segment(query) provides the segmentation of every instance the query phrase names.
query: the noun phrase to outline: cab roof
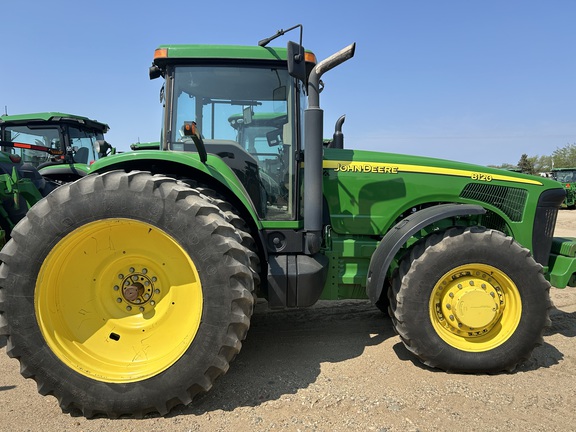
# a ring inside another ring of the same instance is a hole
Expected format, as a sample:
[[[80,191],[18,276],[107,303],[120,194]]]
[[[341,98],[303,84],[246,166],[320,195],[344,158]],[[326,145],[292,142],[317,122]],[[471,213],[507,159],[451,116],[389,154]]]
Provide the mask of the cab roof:
[[[58,112],[42,112],[40,113],[34,113],[14,115],[6,115],[0,116],[0,126],[3,126],[7,124],[22,125],[29,123],[33,123],[37,124],[44,123],[57,123],[61,122],[66,123],[75,123],[99,130],[105,133],[110,129],[108,125],[82,116]]]
[[[283,61],[287,61],[287,48],[252,46],[226,45],[175,44],[177,45],[161,45],[156,49],[154,57],[154,63],[159,64],[166,62],[169,59],[204,59],[227,60],[240,60]],[[312,52],[306,50],[306,61],[316,63],[316,58]]]

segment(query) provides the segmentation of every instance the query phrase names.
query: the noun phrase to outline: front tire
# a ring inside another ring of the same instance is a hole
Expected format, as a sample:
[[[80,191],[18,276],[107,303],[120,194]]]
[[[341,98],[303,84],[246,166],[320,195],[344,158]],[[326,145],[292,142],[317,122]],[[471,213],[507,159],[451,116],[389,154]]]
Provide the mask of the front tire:
[[[64,411],[79,411],[88,418],[96,415],[141,417],[150,412],[165,414],[175,405],[190,403],[196,394],[209,390],[216,378],[227,371],[229,363],[239,351],[248,329],[253,307],[253,280],[248,250],[241,245],[242,237],[218,209],[195,190],[173,179],[142,172],[111,172],[87,177],[59,188],[35,206],[13,232],[13,239],[0,254],[3,263],[0,269],[0,330],[8,336],[8,355],[20,359],[22,375],[37,380],[39,393],[55,395]]]
[[[395,328],[407,348],[428,366],[453,372],[490,373],[515,370],[516,366],[529,357],[534,347],[542,343],[542,334],[549,321],[548,317],[550,284],[543,278],[541,266],[534,261],[529,252],[503,233],[478,227],[454,228],[430,236],[414,246],[411,251],[400,263],[398,272],[389,291],[390,311]]]

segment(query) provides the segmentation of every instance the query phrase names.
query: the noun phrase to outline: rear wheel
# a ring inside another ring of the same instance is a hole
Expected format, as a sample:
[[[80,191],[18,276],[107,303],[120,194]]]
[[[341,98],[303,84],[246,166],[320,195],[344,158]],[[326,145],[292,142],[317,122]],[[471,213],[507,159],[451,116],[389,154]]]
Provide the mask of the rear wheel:
[[[23,376],[35,379],[42,394],[54,394],[64,411],[80,410],[87,417],[101,414],[113,417],[127,415],[140,417],[150,412],[166,413],[175,405],[189,403],[196,394],[210,389],[215,378],[227,371],[229,363],[239,351],[248,329],[253,306],[253,281],[249,251],[244,247],[238,230],[228,223],[221,211],[193,189],[170,178],[139,172],[112,172],[97,176],[89,176],[55,191],[33,208],[13,233],[13,239],[2,252],[0,276],[0,309],[4,323],[2,330],[8,337],[8,355],[20,359]]]
[[[454,228],[431,236],[414,246],[411,252],[401,262],[389,292],[390,312],[396,330],[408,349],[429,366],[455,372],[496,372],[515,369],[518,364],[528,358],[534,347],[542,342],[542,334],[548,324],[549,294],[549,284],[542,275],[541,266],[534,261],[529,252],[512,239],[499,232],[476,227],[466,229]]]

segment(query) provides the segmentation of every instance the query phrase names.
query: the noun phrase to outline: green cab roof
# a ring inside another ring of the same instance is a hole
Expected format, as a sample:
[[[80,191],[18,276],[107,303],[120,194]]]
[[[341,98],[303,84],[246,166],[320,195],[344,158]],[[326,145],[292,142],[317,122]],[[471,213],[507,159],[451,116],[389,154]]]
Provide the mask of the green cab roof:
[[[108,125],[82,116],[58,112],[42,112],[40,113],[34,113],[14,115],[6,115],[0,116],[0,126],[8,124],[15,124],[13,125],[32,123],[55,123],[62,122],[75,123],[99,130],[105,133],[110,129]]]
[[[287,48],[253,46],[223,45],[178,44],[176,45],[161,45],[156,49],[154,57],[154,63],[159,64],[165,62],[169,59],[206,59],[229,60],[237,60],[237,59],[261,61],[287,61]],[[310,51],[306,51],[306,60],[315,63],[316,59]]]

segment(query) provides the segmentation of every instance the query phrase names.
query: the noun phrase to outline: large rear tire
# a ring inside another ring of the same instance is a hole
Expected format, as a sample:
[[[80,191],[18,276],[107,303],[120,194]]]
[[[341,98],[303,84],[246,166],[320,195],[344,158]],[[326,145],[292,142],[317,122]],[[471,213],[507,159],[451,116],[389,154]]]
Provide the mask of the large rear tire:
[[[22,376],[36,380],[40,394],[55,396],[64,412],[79,411],[88,418],[96,415],[141,417],[150,412],[165,414],[176,405],[190,403],[196,394],[209,390],[216,378],[227,371],[229,363],[239,351],[248,329],[253,307],[253,276],[250,267],[250,252],[241,244],[242,237],[236,228],[227,222],[222,212],[195,190],[171,178],[140,172],[112,172],[87,177],[61,187],[34,206],[12,233],[13,237],[0,255],[3,262],[0,272],[0,331],[8,336],[7,353],[20,360]]]
[[[396,330],[407,348],[428,366],[453,372],[494,373],[513,370],[530,355],[534,347],[542,343],[543,331],[550,322],[548,317],[550,284],[543,278],[541,266],[534,261],[528,250],[500,232],[477,227],[455,228],[430,236],[414,246],[409,254],[402,260],[389,292],[390,312]]]

